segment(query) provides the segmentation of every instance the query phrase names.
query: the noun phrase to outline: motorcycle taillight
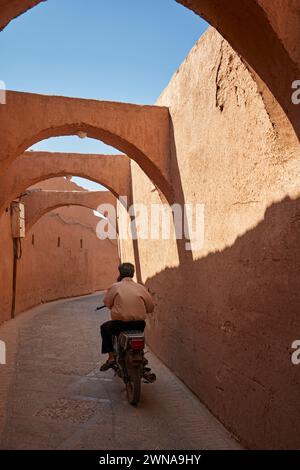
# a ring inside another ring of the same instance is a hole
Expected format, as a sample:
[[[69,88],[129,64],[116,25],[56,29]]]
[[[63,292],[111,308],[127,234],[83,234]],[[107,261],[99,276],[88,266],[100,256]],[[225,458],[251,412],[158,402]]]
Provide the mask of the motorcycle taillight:
[[[137,339],[131,339],[130,342],[130,349],[135,350],[143,350],[144,348],[144,339],[140,338],[135,338]]]

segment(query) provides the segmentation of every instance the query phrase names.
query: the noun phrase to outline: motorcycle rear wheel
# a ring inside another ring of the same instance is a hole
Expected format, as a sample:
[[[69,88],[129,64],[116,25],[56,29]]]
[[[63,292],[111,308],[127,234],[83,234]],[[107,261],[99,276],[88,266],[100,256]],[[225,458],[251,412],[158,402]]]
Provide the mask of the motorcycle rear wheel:
[[[138,368],[130,372],[131,373],[128,381],[126,384],[127,397],[130,404],[134,406],[135,406],[139,403],[141,394],[141,378],[139,369]]]

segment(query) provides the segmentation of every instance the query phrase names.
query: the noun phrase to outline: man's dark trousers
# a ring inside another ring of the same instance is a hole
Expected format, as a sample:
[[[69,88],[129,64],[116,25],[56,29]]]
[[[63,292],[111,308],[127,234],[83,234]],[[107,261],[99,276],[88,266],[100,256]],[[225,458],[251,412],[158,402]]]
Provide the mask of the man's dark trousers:
[[[117,336],[123,331],[135,330],[144,331],[146,324],[144,320],[132,321],[126,321],[112,320],[108,321],[101,325],[100,329],[102,338],[102,353],[104,354],[109,353],[114,351],[113,344],[113,336]]]

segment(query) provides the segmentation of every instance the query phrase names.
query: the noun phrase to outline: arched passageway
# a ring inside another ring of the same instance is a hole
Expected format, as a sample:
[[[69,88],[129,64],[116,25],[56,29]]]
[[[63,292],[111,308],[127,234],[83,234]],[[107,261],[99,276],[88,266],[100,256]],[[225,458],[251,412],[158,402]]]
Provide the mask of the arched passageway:
[[[148,337],[153,347],[170,367],[181,377],[234,434],[238,435],[249,448],[285,448],[298,447],[299,421],[297,377],[288,353],[299,307],[298,290],[297,255],[299,196],[299,161],[298,142],[290,147],[278,140],[278,130],[274,122],[274,111],[279,110],[289,119],[299,136],[299,108],[291,102],[292,82],[299,79],[299,0],[284,3],[280,0],[182,0],[181,2],[205,18],[221,33],[222,37],[211,28],[195,47],[160,98],[161,108],[136,107],[119,104],[59,98],[7,92],[8,108],[2,111],[7,132],[15,135],[4,135],[3,159],[14,158],[39,139],[82,132],[116,147],[138,163],[132,165],[132,184],[135,201],[157,202],[157,195],[140,170],[139,164],[156,186],[172,199],[172,185],[185,196],[175,200],[205,204],[205,249],[191,253],[190,259],[177,260],[175,244],[155,244],[152,249],[140,239],[138,249],[147,285],[157,298],[156,316]],[[169,108],[171,113],[171,164],[164,155],[166,166],[162,165],[160,157],[163,148],[168,149],[167,117]],[[149,134],[144,132],[155,113],[163,125],[153,126]],[[125,117],[118,128],[110,113],[109,107]],[[51,112],[44,116],[41,110],[45,104]],[[35,112],[27,124],[30,106]],[[136,139],[131,127],[132,123],[139,135]],[[157,155],[156,142],[158,129],[160,130]],[[171,165],[173,179],[167,176]],[[7,169],[8,159],[1,167]],[[295,295],[291,298],[291,285]]]
[[[35,143],[51,137],[74,135],[82,133],[88,137],[100,140],[106,144],[116,148],[136,161],[167,199],[171,200],[171,183],[169,170],[170,160],[170,122],[168,108],[155,106],[143,106],[121,103],[41,95],[8,91],[5,106],[0,106],[0,139],[1,143],[0,156],[0,174],[4,172],[13,161]]]
[[[76,206],[85,207],[96,211],[101,204],[110,205],[116,208],[116,199],[110,191],[67,191],[45,190],[29,190],[19,199],[25,206],[25,222],[26,232],[32,229],[34,225],[42,216],[51,211],[58,208],[68,206]],[[116,221],[111,221],[112,223]],[[116,229],[115,224],[114,227]]]
[[[292,82],[299,79],[300,73],[300,54],[298,48],[294,45],[299,44],[300,36],[299,16],[300,12],[300,0],[284,3],[284,8],[281,0],[231,0],[175,0],[179,3],[192,10],[206,20],[219,31],[222,35],[241,56],[260,78],[271,92],[285,112],[299,137],[300,133],[299,112],[297,106],[293,105],[291,100],[292,88]],[[11,20],[44,0],[22,0],[18,2],[11,2],[3,0],[1,6],[1,14],[0,29],[4,28]]]
[[[2,259],[0,277],[5,271],[5,277],[0,296],[3,300],[0,309],[0,320],[8,319],[37,304],[65,297],[84,294],[107,288],[115,279],[116,266],[119,262],[118,235],[116,221],[110,218],[110,213],[106,214],[106,207],[98,207],[102,204],[115,206],[117,199],[108,191],[87,191],[69,178],[58,177],[38,182],[35,186],[28,189],[19,200],[25,205],[25,238],[14,238],[10,228],[13,211],[7,211],[0,218],[2,239],[5,243],[5,255]],[[98,235],[98,224],[102,215],[108,218],[104,221],[114,239],[104,239]],[[100,215],[95,213],[95,209],[99,211]]]
[[[121,155],[94,155],[72,154],[41,152],[27,152],[13,162],[9,169],[0,179],[0,214],[7,208],[11,201],[21,195],[26,189],[40,181],[49,179],[54,177],[71,175],[86,178],[101,184],[110,190],[116,197],[123,196],[127,196],[130,192],[130,161],[128,157]]]

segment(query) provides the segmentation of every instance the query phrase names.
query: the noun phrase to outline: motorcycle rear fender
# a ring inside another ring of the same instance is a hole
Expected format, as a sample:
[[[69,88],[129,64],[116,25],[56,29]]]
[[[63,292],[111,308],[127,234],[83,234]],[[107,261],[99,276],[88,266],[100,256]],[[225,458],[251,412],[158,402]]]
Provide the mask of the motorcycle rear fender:
[[[126,331],[128,332],[124,332],[120,333],[118,341],[120,346],[123,350],[128,350],[130,340],[133,339],[140,339],[144,341],[145,341],[145,336],[143,332],[137,331]]]

